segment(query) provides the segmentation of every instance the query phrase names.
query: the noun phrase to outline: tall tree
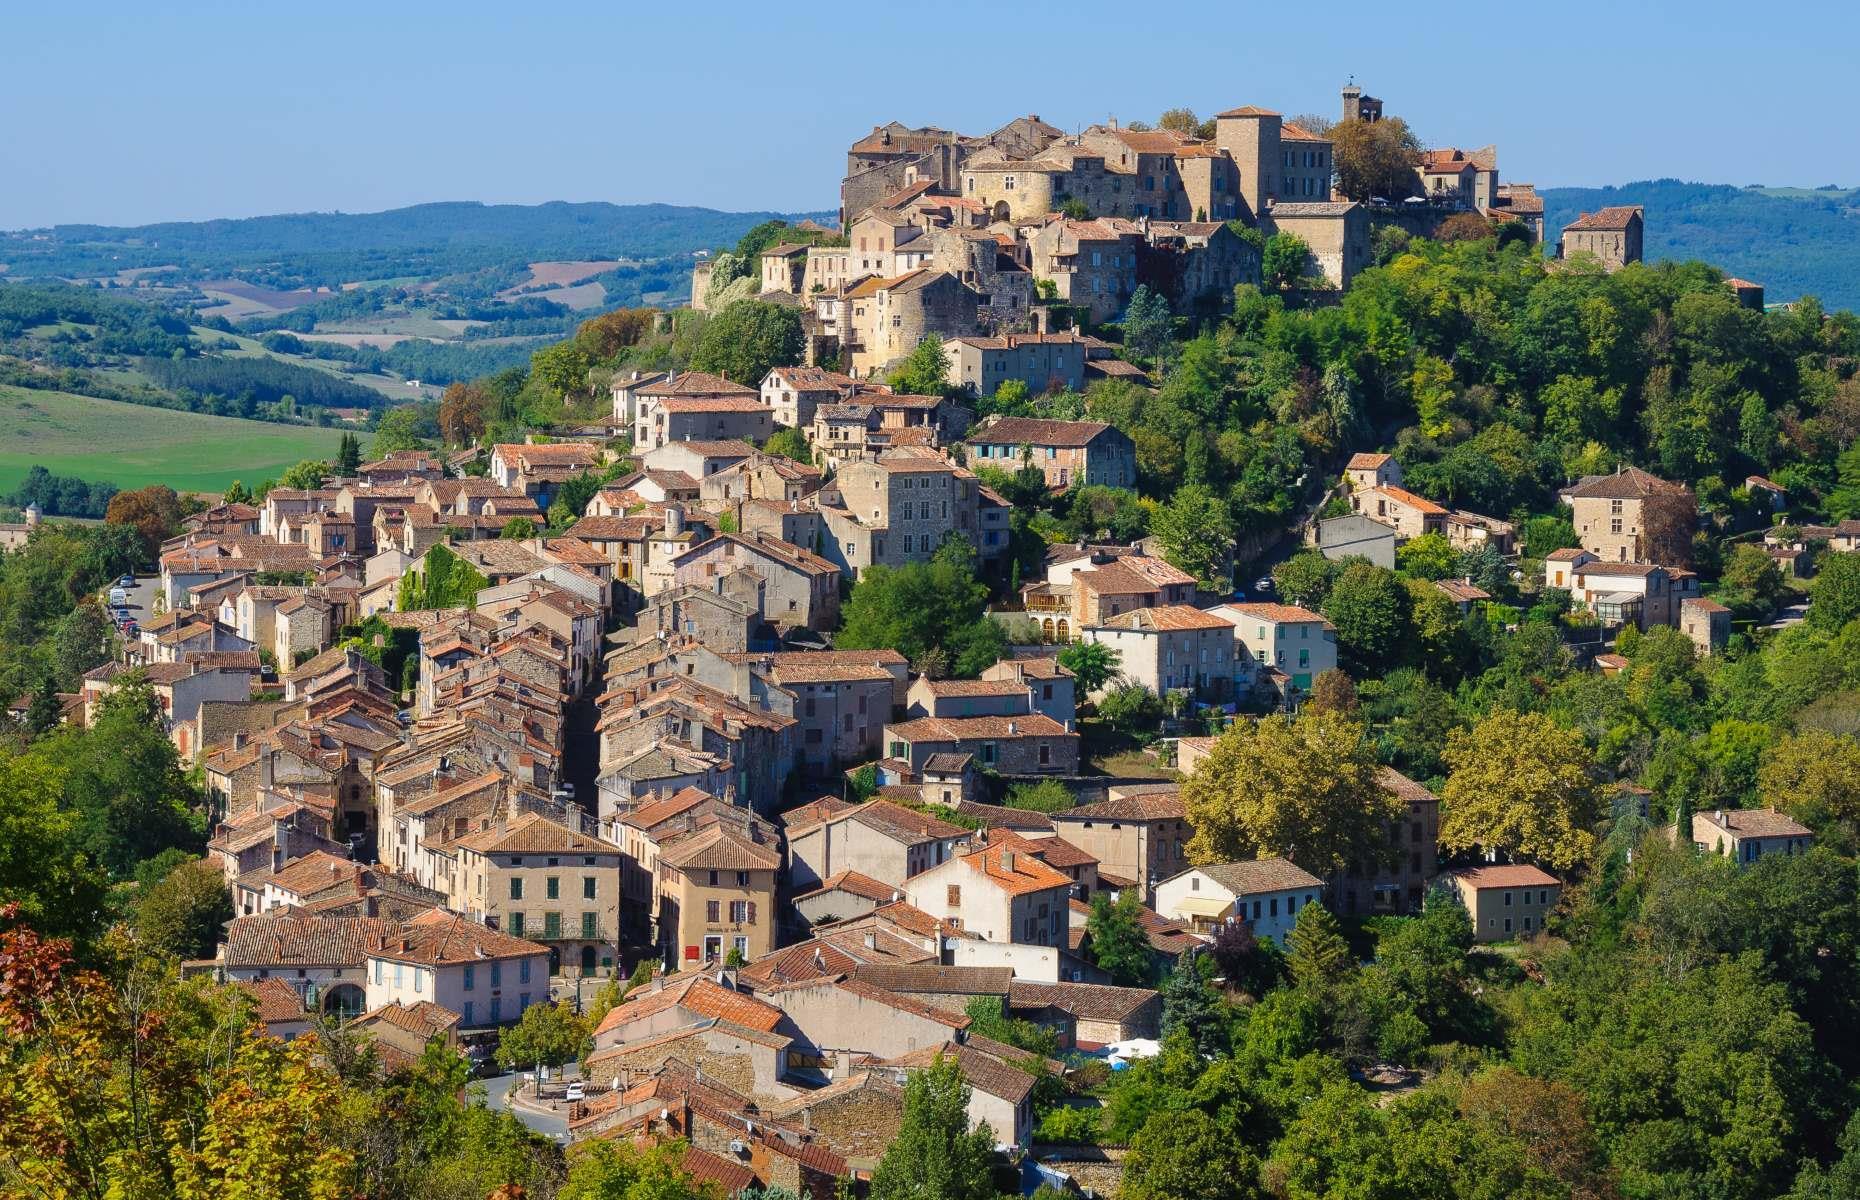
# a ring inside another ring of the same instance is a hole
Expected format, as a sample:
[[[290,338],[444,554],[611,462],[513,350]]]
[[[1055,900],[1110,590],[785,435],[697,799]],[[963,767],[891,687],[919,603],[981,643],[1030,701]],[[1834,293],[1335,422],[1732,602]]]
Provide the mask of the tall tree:
[[[915,395],[942,395],[948,390],[948,364],[942,337],[933,333],[924,337],[905,359],[892,369],[886,381],[897,393]]]
[[[1384,827],[1403,813],[1402,804],[1378,781],[1378,765],[1361,725],[1334,711],[1302,713],[1295,721],[1272,717],[1234,727],[1217,741],[1212,753],[1181,786],[1184,803],[1195,832],[1189,850],[1194,862],[1224,862],[1280,854],[1319,875],[1330,875],[1350,863],[1382,862],[1390,852]]]
[[[1171,564],[1192,575],[1208,590],[1222,591],[1231,586],[1230,565],[1234,541],[1233,527],[1225,504],[1206,486],[1189,485],[1181,488],[1153,517],[1152,530],[1165,549],[1165,557]]]
[[[1259,1162],[1232,1135],[1205,1112],[1192,1109],[1186,1112],[1160,1112],[1152,1114],[1130,1146],[1118,1195],[1124,1200],[1251,1200],[1265,1195],[1258,1183]]]
[[[183,511],[178,493],[166,485],[154,484],[133,491],[119,492],[109,502],[105,517],[106,523],[133,527],[142,540],[147,559],[154,560],[162,542],[180,531]]]
[[[1366,201],[1375,196],[1394,201],[1410,195],[1417,187],[1415,168],[1422,148],[1419,140],[1402,119],[1390,117],[1372,122],[1352,120],[1340,122],[1330,130],[1339,191],[1351,200]]]
[[[993,1133],[985,1122],[971,1131],[967,1112],[969,1091],[956,1060],[939,1055],[930,1067],[914,1072],[906,1082],[902,1120],[897,1137],[891,1142],[874,1173],[870,1193],[872,1200],[996,1200],[992,1177]]]
[[[334,472],[338,477],[353,478],[362,461],[360,442],[353,432],[345,432],[340,436],[338,451],[334,464]]]
[[[691,360],[692,369],[722,375],[735,382],[755,389],[772,368],[800,364],[805,346],[800,314],[790,307],[746,299],[729,305],[706,321]]]
[[[1402,661],[1411,648],[1412,619],[1410,595],[1394,572],[1365,561],[1352,561],[1340,572],[1324,600],[1322,612],[1335,625],[1338,647],[1347,666],[1360,676],[1379,676]]]
[[[1757,789],[1765,800],[1812,827],[1821,828],[1833,822],[1860,822],[1860,739],[1813,728],[1779,738],[1765,751]]]
[[[1076,687],[1081,694],[1088,696],[1101,690],[1117,675],[1121,660],[1121,654],[1107,643],[1095,642],[1075,642],[1061,649],[1057,656],[1058,664],[1072,673]]]
[[[136,934],[151,951],[176,960],[209,958],[224,934],[224,927],[235,915],[221,870],[203,860],[192,860],[173,870],[137,898],[133,909]]]
[[[1141,919],[1141,903],[1138,887],[1127,887],[1122,890],[1114,903],[1103,890],[1094,895],[1086,925],[1094,963],[1112,976],[1113,982],[1121,986],[1147,986],[1152,974],[1151,949]]]
[[[1602,813],[1590,754],[1579,733],[1558,727],[1547,715],[1497,708],[1470,730],[1455,730],[1449,735],[1443,756],[1450,772],[1443,791],[1439,838],[1442,845],[1454,851],[1481,849],[1533,859],[1563,871],[1589,860],[1594,848],[1594,825]]]
[[[1141,283],[1131,295],[1124,321],[1124,344],[1135,354],[1145,359],[1155,360],[1171,345],[1172,314],[1166,298]]]

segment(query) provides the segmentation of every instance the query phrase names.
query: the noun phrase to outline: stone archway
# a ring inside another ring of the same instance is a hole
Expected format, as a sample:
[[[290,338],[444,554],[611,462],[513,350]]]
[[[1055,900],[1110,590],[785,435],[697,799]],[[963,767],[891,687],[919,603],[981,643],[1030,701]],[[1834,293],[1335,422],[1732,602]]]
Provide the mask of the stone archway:
[[[337,983],[328,988],[323,994],[320,1007],[323,1013],[343,1021],[350,1020],[362,1014],[366,1008],[365,995],[362,988],[352,983]]]
[[[1011,218],[1011,208],[1005,200],[995,202],[992,212],[992,220],[1000,222],[1008,222]]]

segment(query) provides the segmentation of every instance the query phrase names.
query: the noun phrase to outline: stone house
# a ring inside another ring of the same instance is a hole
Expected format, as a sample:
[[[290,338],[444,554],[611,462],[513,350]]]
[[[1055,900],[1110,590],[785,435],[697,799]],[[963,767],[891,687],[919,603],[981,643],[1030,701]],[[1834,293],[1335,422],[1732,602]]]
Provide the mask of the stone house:
[[[633,394],[637,412],[633,424],[634,452],[642,454],[671,442],[741,440],[762,443],[774,432],[774,412],[764,404],[757,390],[711,374],[689,371],[640,388]]]
[[[923,718],[887,725],[883,735],[885,751],[879,770],[882,784],[909,782],[920,774],[931,756],[939,754],[972,754],[977,765],[1008,775],[1076,775],[1079,764],[1079,736],[1046,716],[1038,713],[1020,717]]]
[[[969,837],[966,828],[883,799],[875,799],[813,823],[786,831],[789,885],[796,890],[812,889],[830,878],[850,871],[892,887],[949,859]]]
[[[368,1009],[365,996],[367,951],[379,941],[392,923],[380,918],[360,916],[319,916],[293,909],[262,915],[234,917],[216,953],[215,974],[226,981],[252,983],[274,979],[284,980],[300,997],[305,1009],[352,1019]]]
[[[612,399],[612,421],[617,425],[629,430],[634,428],[638,412],[637,392],[642,388],[666,382],[673,373],[664,371],[641,371],[635,368],[615,373],[610,385],[610,392]]]
[[[796,914],[810,928],[852,919],[869,914],[879,907],[893,902],[898,896],[897,890],[892,886],[854,871],[843,870],[823,880],[813,889],[796,894],[792,901]]]
[[[864,378],[876,374],[908,355],[929,334],[947,338],[967,335],[975,331],[981,294],[947,271],[919,268],[897,276],[865,281],[847,293],[850,361],[853,376]]]
[[[1081,628],[1080,641],[1106,644],[1118,653],[1122,677],[1138,683],[1160,697],[1179,690],[1207,703],[1227,703],[1235,697],[1237,668],[1251,679],[1250,657],[1243,657],[1237,665],[1233,622],[1216,614],[1184,605],[1165,605],[1136,609]]]
[[[1074,485],[1131,488],[1135,486],[1136,468],[1134,445],[1127,436],[1106,422],[1068,421],[996,416],[971,429],[967,439],[973,461],[1011,471],[1025,464],[1040,467],[1050,488],[1061,490]]]
[[[1083,221],[1056,216],[1025,231],[1032,272],[1037,279],[1052,281],[1062,302],[1086,311],[1088,320],[1097,323],[1114,319],[1125,310],[1138,282],[1138,267],[1145,240],[1142,229],[1134,222],[1109,217]]]
[[[1008,1010],[1012,1017],[1050,1009],[1068,1016],[1073,1029],[1073,1046],[1089,1049],[1138,1038],[1159,1038],[1163,1003],[1159,993],[1151,989],[1067,981],[1045,982],[1017,979],[1009,987]]]
[[[1352,201],[1277,202],[1261,219],[1260,228],[1269,235],[1282,232],[1296,236],[1306,243],[1310,253],[1309,272],[1324,277],[1337,290],[1347,290],[1357,274],[1372,265],[1368,209]]]
[[[708,828],[721,826],[760,844],[774,844],[776,831],[769,822],[698,785],[688,784],[673,792],[653,792],[640,795],[625,808],[603,809],[602,828],[613,835],[608,839],[624,847],[621,886],[624,919],[657,944],[667,932],[655,928],[664,908],[660,902],[665,878],[657,866],[661,851],[675,841]],[[657,752],[677,754],[675,747]]]
[[[1395,486],[1382,486],[1353,492],[1350,498],[1352,511],[1394,528],[1399,539],[1406,540],[1432,533],[1446,533],[1448,520],[1448,510],[1416,494]]]
[[[625,1002],[611,1009],[592,1032],[595,1053],[663,1034],[696,1023],[715,1020],[724,1021],[772,1033],[782,1021],[782,1010],[736,990],[703,972],[682,972],[677,975],[656,977],[652,983],[629,994]]]
[[[905,880],[901,888],[914,907],[989,941],[1063,947],[1067,936],[1072,879],[1021,848],[1025,843],[1012,838],[949,859]]]
[[[1282,120],[1279,127],[1280,163],[1278,201],[1310,202],[1330,200],[1335,169],[1332,140],[1292,122]]]
[[[727,694],[682,678],[669,680],[656,689],[640,688],[606,696],[596,728],[601,740],[603,776],[614,763],[671,738],[688,749],[706,752],[728,761],[733,768],[731,783],[738,802],[758,812],[772,812],[794,763],[794,737],[798,724],[793,718],[743,703]]]
[[[781,856],[773,846],[759,842],[759,826],[750,826],[746,835],[720,823],[673,840],[660,848],[657,862],[659,911],[656,917],[660,948],[667,961],[687,969],[703,964],[720,963],[734,950],[746,961],[758,958],[775,948],[777,919],[774,901]]]
[[[1392,486],[1399,487],[1403,482],[1402,466],[1392,455],[1384,453],[1359,452],[1352,455],[1346,465],[1344,476],[1353,490],[1368,490]]]
[[[1451,872],[1445,878],[1471,917],[1476,943],[1507,941],[1520,934],[1527,936],[1544,931],[1547,918],[1560,901],[1561,883],[1556,877],[1530,864],[1480,866]]]
[[[1642,260],[1644,223],[1642,205],[1605,207],[1594,213],[1585,212],[1563,230],[1558,248],[1557,258],[1567,261],[1580,254],[1592,255],[1609,272]]]
[[[892,1071],[900,1086],[912,1071],[926,1069],[941,1059],[955,1062],[969,1091],[967,1113],[972,1130],[985,1124],[999,1143],[1023,1146],[1030,1142],[1034,1127],[1032,1101],[1035,1078],[1005,1054],[997,1055],[984,1050],[976,1043],[950,1041],[941,1045],[928,1047],[880,1062],[877,1069]]]
[[[1261,258],[1259,250],[1236,234],[1227,223],[1219,221],[1170,222],[1150,221],[1146,223],[1145,244],[1139,248],[1138,282],[1165,296],[1175,311],[1192,311],[1210,306],[1224,309],[1232,304],[1234,288],[1243,283],[1259,286],[1261,279]]]
[[[549,953],[545,947],[435,908],[418,917],[387,928],[366,949],[366,999],[370,1011],[392,1004],[417,1004],[428,1000],[460,1015],[460,1030],[466,1032],[513,1024],[532,1003],[549,1003]]]
[[[799,294],[802,288],[807,260],[807,245],[794,243],[781,243],[764,250],[760,256],[760,292]]]
[[[842,1156],[855,1171],[873,1170],[901,1131],[904,1090],[890,1078],[875,1070],[861,1070],[822,1088],[806,1092],[769,1110],[777,1119],[807,1128],[823,1144]]]
[[[1353,513],[1348,515],[1321,519],[1312,523],[1308,532],[1309,543],[1327,559],[1333,562],[1355,557],[1363,558],[1377,566],[1392,569],[1396,566],[1397,534],[1392,527],[1361,514]]]
[[[1156,881],[1173,876],[1187,865],[1187,843],[1192,836],[1178,786],[1170,784],[1111,786],[1105,800],[1051,814],[1054,833],[1097,859],[1099,879],[1138,887],[1146,898]]]
[[[859,388],[859,382],[850,376],[818,367],[776,367],[761,381],[760,392],[763,404],[772,410],[775,424],[789,428],[805,428],[812,424],[815,409],[822,403],[837,403],[849,399]]]
[[[1633,562],[1608,562],[1591,560],[1574,563],[1570,572],[1571,602],[1591,611],[1604,626],[1632,624],[1643,630],[1659,625],[1676,626],[1684,603],[1699,596],[1698,576],[1687,570]],[[1546,575],[1555,578],[1565,564],[1546,562]]]
[[[963,717],[1024,715],[1033,711],[1031,691],[1026,681],[1010,676],[997,679],[974,679],[933,680],[925,675],[914,680],[907,694],[907,715],[914,717]]]
[[[840,601],[840,569],[822,556],[762,533],[722,533],[690,549],[672,560],[674,585],[712,588],[721,576],[740,569],[755,573],[763,581],[760,596],[762,616],[778,628],[807,628],[825,632],[838,626]]]
[[[1771,808],[1742,810],[1715,810],[1692,813],[1691,839],[1698,850],[1723,856],[1740,865],[1746,865],[1770,854],[1805,854],[1813,845],[1815,834],[1805,826]]]
[[[776,653],[765,657],[767,678],[793,696],[791,714],[799,724],[797,743],[801,764],[819,774],[829,773],[841,765],[869,760],[879,753],[883,726],[890,718],[895,680],[891,670],[868,661],[855,661],[817,652]]]
[[[943,344],[948,362],[948,378],[952,385],[968,388],[973,394],[984,397],[992,395],[1001,384],[1013,379],[1025,385],[1030,396],[1053,392],[1078,392],[1084,390],[1085,343],[1077,333],[1069,331],[1049,334],[1010,333],[993,336],[973,336],[950,339]]]
[[[560,485],[576,475],[595,469],[601,465],[604,456],[600,446],[591,443],[560,442],[536,445],[528,444],[501,444],[493,447],[490,463],[490,477],[500,488],[521,491],[535,500],[538,507],[546,511]]]
[[[1600,559],[1616,562],[1658,562],[1662,553],[1682,553],[1689,547],[1692,531],[1697,522],[1697,502],[1691,490],[1636,468],[1623,466],[1613,474],[1587,477],[1558,494],[1572,508],[1572,521],[1582,548]]]
[[[1284,947],[1301,908],[1321,901],[1325,882],[1282,857],[1193,867],[1163,880],[1155,886],[1155,909],[1162,916],[1187,923],[1199,933],[1212,934],[1224,921],[1244,921],[1258,939],[1270,938]]]
[[[899,566],[928,560],[951,533],[964,537],[986,558],[1006,548],[986,545],[980,527],[981,495],[976,477],[937,453],[895,450],[880,455],[875,461],[845,461],[836,475],[837,506],[825,495],[820,512],[828,532],[822,555],[856,578],[871,565]]]
[[[752,1095],[785,1095],[788,1091],[779,1082],[790,1038],[725,1018],[712,1018],[676,1027],[657,1034],[595,1049],[584,1065],[583,1078],[608,1085],[612,1091],[627,1094],[634,1083],[645,1080],[671,1062],[698,1069],[707,1082]]]
[[[556,823],[532,812],[458,839],[445,845],[458,863],[448,906],[488,925],[538,942],[548,948],[553,974],[565,966],[576,968],[584,978],[599,971],[611,973],[619,961],[621,848]]]
[[[837,973],[788,984],[756,988],[758,998],[783,1009],[786,1019],[778,1030],[796,1041],[786,1074],[797,1080],[822,1083],[851,1073],[855,1056],[896,1057],[923,1048],[941,1046],[969,1026],[969,1017],[914,1001]]]
[[[1510,556],[1516,552],[1516,527],[1510,522],[1465,510],[1450,510],[1446,518],[1444,531],[1450,546],[1459,551],[1474,550],[1489,546],[1502,556]]]
[[[710,440],[695,439],[684,441],[670,441],[640,455],[640,464],[648,471],[671,471],[686,475],[700,483],[712,474],[750,459],[757,454],[755,446],[738,439]]]
[[[1681,601],[1678,627],[1692,642],[1700,655],[1712,655],[1722,649],[1728,640],[1731,626],[1731,610],[1718,602],[1702,597],[1689,597]]]

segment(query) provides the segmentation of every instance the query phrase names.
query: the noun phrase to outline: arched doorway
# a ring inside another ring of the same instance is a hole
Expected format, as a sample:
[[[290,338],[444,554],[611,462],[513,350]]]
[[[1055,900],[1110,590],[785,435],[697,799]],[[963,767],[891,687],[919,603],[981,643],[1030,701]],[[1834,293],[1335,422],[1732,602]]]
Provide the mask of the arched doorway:
[[[362,988],[352,983],[338,983],[330,987],[323,995],[321,1008],[324,1013],[340,1021],[347,1021],[359,1016],[365,1011],[365,998]]]
[[[1041,626],[1043,641],[1048,644],[1052,643],[1054,639],[1054,625],[1053,620],[1049,617],[1042,620]]]
[[[1069,624],[1066,619],[1062,618],[1058,620],[1056,627],[1056,634],[1057,640],[1061,643],[1070,643],[1069,628]]]
[[[1010,207],[1006,201],[997,201],[993,208],[993,220],[1003,222],[1010,220]]]
[[[580,952],[580,969],[584,976],[591,975],[595,969],[596,963],[596,949],[591,945],[584,945]]]
[[[552,976],[560,974],[561,966],[561,954],[560,947],[552,945],[549,949],[550,964],[549,972]]]

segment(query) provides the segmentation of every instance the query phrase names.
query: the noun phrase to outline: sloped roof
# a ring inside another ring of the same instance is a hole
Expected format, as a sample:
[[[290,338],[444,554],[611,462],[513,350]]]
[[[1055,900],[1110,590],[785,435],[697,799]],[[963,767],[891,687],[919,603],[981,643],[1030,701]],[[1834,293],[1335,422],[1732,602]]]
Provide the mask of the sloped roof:
[[[777,870],[781,864],[781,857],[772,847],[757,844],[720,824],[675,840],[661,850],[660,859],[669,865],[680,870]]]
[[[1323,880],[1284,858],[1275,857],[1248,861],[1206,865],[1194,868],[1238,895],[1250,895],[1267,892],[1324,887]]]
[[[1076,448],[1083,448],[1112,427],[1104,422],[1051,420],[1016,417],[999,417],[969,434],[968,440],[975,443],[995,444],[999,443]]]

